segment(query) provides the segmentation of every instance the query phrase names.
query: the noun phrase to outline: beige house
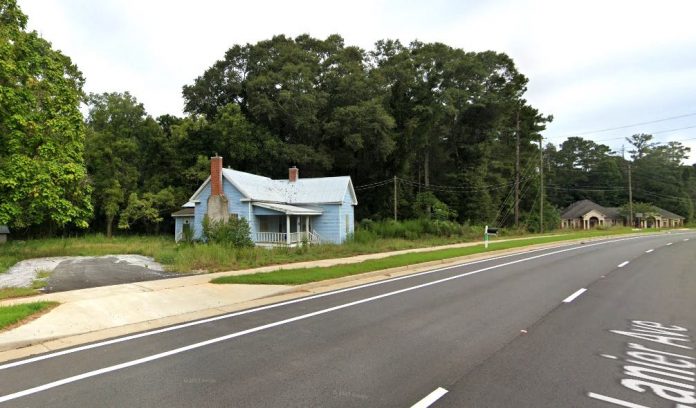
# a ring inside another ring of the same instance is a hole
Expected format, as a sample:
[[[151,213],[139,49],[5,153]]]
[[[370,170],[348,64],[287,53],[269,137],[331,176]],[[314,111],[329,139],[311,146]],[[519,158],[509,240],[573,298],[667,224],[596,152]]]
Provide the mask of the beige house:
[[[612,207],[604,207],[589,200],[582,200],[574,203],[567,207],[561,214],[561,228],[582,229],[591,229],[600,226],[607,226],[624,225],[624,219],[619,213],[618,208]]]
[[[561,214],[561,228],[578,229],[591,229],[600,226],[624,226],[627,222],[624,217],[620,214],[618,207],[604,207],[589,200],[582,200],[574,203],[567,207]],[[646,214],[638,213],[634,214],[634,223],[637,228],[670,228],[683,226],[684,222],[684,217],[675,214],[657,207],[656,213]]]
[[[644,214],[638,213],[634,215],[636,227],[643,228],[667,228],[680,227],[684,225],[684,217],[678,215],[658,207],[656,213]]]

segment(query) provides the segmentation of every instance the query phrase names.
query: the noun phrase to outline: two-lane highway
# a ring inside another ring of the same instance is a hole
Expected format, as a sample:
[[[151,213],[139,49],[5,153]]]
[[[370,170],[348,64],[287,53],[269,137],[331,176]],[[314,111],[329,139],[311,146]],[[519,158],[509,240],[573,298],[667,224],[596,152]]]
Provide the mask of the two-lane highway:
[[[611,386],[619,380],[608,378],[618,370],[609,359],[601,358],[601,364],[584,364],[597,356],[592,342],[606,343],[606,355],[621,356],[623,344],[609,329],[624,330],[632,320],[649,320],[696,329],[693,319],[696,279],[692,272],[696,251],[696,233],[688,232],[613,239],[498,257],[290,301],[0,365],[0,403],[10,406],[166,406],[305,407],[309,406],[410,407],[414,404],[448,406],[612,406],[588,394],[627,397]],[[528,355],[527,346],[538,355]],[[609,374],[592,371],[606,369]]]

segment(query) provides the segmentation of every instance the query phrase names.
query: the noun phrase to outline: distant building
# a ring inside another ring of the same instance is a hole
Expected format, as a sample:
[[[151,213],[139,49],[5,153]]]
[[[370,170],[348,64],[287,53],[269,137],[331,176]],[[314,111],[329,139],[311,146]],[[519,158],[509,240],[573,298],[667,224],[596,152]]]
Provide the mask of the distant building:
[[[619,225],[623,226],[628,225],[628,221],[619,212],[619,208],[615,207],[604,207],[589,200],[580,200],[568,206],[561,214],[561,228],[568,229],[591,229],[601,226],[615,226]],[[670,228],[683,226],[685,218],[681,216],[660,208],[656,208],[656,213],[652,214],[644,214],[638,213],[634,214],[634,226],[640,228]]]
[[[618,208],[612,207],[604,207],[597,204],[590,200],[582,200],[571,204],[561,213],[561,228],[580,229],[592,229],[601,226],[613,226],[625,224],[624,217],[619,214]]]

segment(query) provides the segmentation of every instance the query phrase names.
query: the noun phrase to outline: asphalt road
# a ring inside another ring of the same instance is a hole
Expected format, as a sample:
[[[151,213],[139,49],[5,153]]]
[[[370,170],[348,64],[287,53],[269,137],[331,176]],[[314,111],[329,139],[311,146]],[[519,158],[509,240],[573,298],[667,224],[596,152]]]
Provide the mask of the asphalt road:
[[[0,365],[0,406],[43,407],[137,406],[188,407],[410,407],[422,400],[420,406],[489,407],[675,407],[675,398],[682,398],[683,407],[696,407],[688,398],[693,386],[694,332],[696,328],[696,232],[608,240],[486,260],[272,305],[92,345]]]

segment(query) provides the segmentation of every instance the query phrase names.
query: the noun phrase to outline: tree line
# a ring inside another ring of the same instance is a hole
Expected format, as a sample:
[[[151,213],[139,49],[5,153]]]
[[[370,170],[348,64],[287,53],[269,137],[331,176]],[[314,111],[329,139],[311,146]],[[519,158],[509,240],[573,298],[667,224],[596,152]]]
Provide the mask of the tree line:
[[[346,44],[338,34],[320,40],[307,35],[291,38],[281,35],[254,44],[236,45],[183,90],[186,116],[165,115],[153,118],[129,92],[82,93],[84,79],[70,59],[26,27],[26,18],[13,0],[0,0],[0,57],[5,68],[0,73],[0,222],[29,234],[51,234],[88,228],[110,234],[114,229],[158,233],[171,230],[170,212],[175,211],[209,174],[208,157],[219,153],[232,168],[276,178],[286,178],[288,166],[299,166],[301,177],[350,175],[358,191],[357,220],[392,218],[395,204],[400,218],[428,217],[509,226],[515,176],[519,174],[521,223],[531,229],[538,223],[541,132],[552,117],[539,112],[524,99],[528,80],[506,54],[494,52],[469,52],[440,43],[378,41],[370,51]],[[635,151],[627,161],[603,145],[573,137],[557,147],[549,143],[543,147],[547,188],[545,204],[547,229],[556,222],[558,209],[579,198],[589,197],[604,205],[619,205],[626,200],[625,180],[628,163],[634,164],[635,197],[691,218],[696,193],[694,168],[679,164],[689,151],[678,143],[655,145],[647,134],[630,139]],[[88,115],[84,119],[79,110],[80,102],[86,102]]]

